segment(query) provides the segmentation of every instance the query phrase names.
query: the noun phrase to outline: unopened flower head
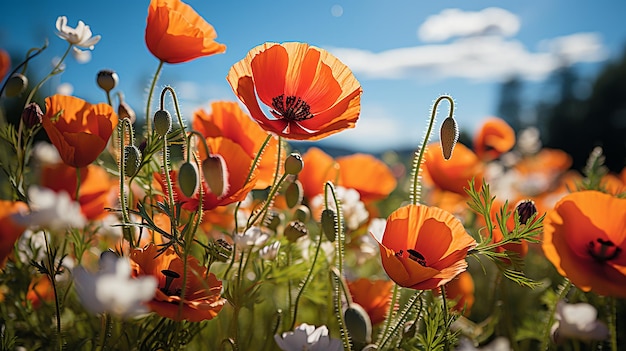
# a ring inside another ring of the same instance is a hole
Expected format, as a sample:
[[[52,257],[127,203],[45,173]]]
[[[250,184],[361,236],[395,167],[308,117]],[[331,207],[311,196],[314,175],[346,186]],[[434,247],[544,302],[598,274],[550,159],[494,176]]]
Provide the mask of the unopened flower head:
[[[93,50],[95,44],[97,44],[102,37],[99,35],[93,36],[89,26],[79,20],[77,27],[73,28],[67,25],[67,16],[59,16],[56,22],[57,35],[71,44],[83,48]]]

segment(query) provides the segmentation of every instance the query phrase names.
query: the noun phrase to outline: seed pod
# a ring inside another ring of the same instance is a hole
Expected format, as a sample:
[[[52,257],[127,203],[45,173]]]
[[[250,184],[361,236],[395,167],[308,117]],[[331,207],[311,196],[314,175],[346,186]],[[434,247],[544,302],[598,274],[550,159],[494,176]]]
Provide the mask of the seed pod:
[[[7,80],[5,88],[5,93],[7,97],[14,97],[19,95],[23,93],[28,85],[28,78],[20,73],[15,73]]]
[[[297,205],[300,204],[303,199],[303,188],[301,183],[298,179],[289,184],[285,192],[285,197],[286,203],[289,208],[293,208]]]
[[[351,303],[344,313],[345,322],[351,337],[357,342],[362,344],[369,343],[371,340],[372,326],[371,321],[369,316],[362,306],[355,303]]]
[[[108,93],[116,87],[119,81],[119,77],[115,71],[107,69],[105,69],[98,72],[97,77],[97,83],[99,87]]]
[[[297,221],[290,221],[286,226],[284,230],[284,236],[291,242],[296,242],[299,238],[308,234],[308,231],[304,223]]]
[[[455,145],[458,139],[459,135],[458,127],[456,122],[453,117],[449,116],[443,122],[440,131],[440,141],[443,155],[446,160],[450,159]]]
[[[172,119],[170,113],[166,110],[157,110],[154,115],[154,127],[157,134],[162,137],[166,136],[171,130],[172,126]]]
[[[285,173],[288,174],[293,175],[297,175],[302,170],[304,165],[303,160],[300,154],[296,153],[291,153],[285,160]]]
[[[228,172],[226,164],[223,158],[219,155],[209,155],[201,164],[204,179],[212,193],[219,198],[222,198],[227,192],[229,188],[228,177]]]
[[[304,205],[300,205],[295,211],[293,216],[295,220],[298,220],[305,223],[309,221],[311,217],[311,213],[309,208],[308,207]]]
[[[124,172],[127,177],[133,177],[138,171],[140,167],[142,158],[141,153],[137,147],[133,145],[128,145],[124,147],[124,165],[125,169]]]
[[[321,221],[322,229],[324,233],[329,241],[334,242],[336,238],[336,234],[338,229],[338,225],[337,216],[335,211],[331,209],[323,209],[321,216]]]
[[[23,111],[21,117],[24,124],[28,129],[32,128],[41,124],[42,122],[43,113],[39,105],[35,102],[30,102]]]
[[[181,165],[178,174],[178,184],[183,194],[188,197],[192,197],[196,192],[198,188],[199,184],[199,179],[198,172],[197,168],[195,164],[190,162],[186,162]]]

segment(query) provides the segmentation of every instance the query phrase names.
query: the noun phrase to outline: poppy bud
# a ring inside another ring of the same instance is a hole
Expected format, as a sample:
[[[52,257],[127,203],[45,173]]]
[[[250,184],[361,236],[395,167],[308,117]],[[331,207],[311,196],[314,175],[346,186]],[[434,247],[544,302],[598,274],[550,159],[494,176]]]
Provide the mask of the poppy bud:
[[[117,112],[120,120],[126,118],[128,118],[132,125],[136,120],[136,114],[132,107],[125,102],[124,98],[122,93],[118,93],[119,99],[119,103]]]
[[[284,234],[287,239],[291,242],[296,242],[299,238],[308,234],[308,231],[304,223],[299,221],[292,221],[287,224],[284,230]]]
[[[280,224],[281,220],[281,216],[282,215],[277,212],[272,210],[268,210],[266,217],[264,222],[266,227],[271,230],[276,231],[276,230]]]
[[[294,219],[298,220],[302,222],[308,222],[311,216],[311,214],[310,210],[307,206],[303,205],[301,205],[295,210],[294,215]]]
[[[223,158],[219,155],[209,155],[201,164],[204,179],[212,193],[219,198],[223,197],[227,192],[229,187],[228,178],[228,172],[226,164]]]
[[[321,221],[322,229],[324,233],[329,241],[334,242],[336,238],[336,234],[338,226],[337,216],[334,210],[330,209],[323,209],[321,216]]]
[[[116,72],[112,70],[105,69],[98,72],[97,77],[97,83],[99,87],[108,93],[118,85],[119,78]]]
[[[125,172],[124,172],[127,177],[133,177],[138,171],[140,167],[141,163],[142,157],[141,153],[137,147],[133,145],[128,145],[124,147],[124,162]]]
[[[289,184],[285,192],[286,203],[289,208],[293,208],[301,202],[303,198],[303,188],[301,182],[297,180],[295,180]]]
[[[455,145],[457,141],[459,136],[459,132],[457,124],[455,120],[450,116],[443,121],[440,131],[440,141],[443,155],[446,160],[450,159]]]
[[[166,136],[171,130],[172,126],[172,119],[170,113],[166,110],[157,110],[154,115],[154,127],[157,134],[162,137]]]
[[[230,257],[232,253],[233,248],[229,243],[222,239],[219,239],[212,243],[212,249],[209,254],[218,261],[223,262],[227,262]]]
[[[288,174],[293,175],[297,175],[302,169],[304,165],[301,155],[297,153],[292,153],[286,158],[284,166],[285,166],[285,173]]]
[[[199,183],[198,171],[195,164],[190,162],[186,162],[181,165],[178,174],[178,184],[182,192],[185,196],[190,197],[194,195],[197,190]]]
[[[25,91],[28,84],[28,78],[20,73],[15,73],[6,81],[5,92],[7,97],[14,97],[19,95]]]
[[[537,213],[537,209],[533,200],[521,200],[516,206],[516,211],[519,216],[519,220],[520,224],[526,224],[531,217]]]
[[[371,341],[372,326],[371,321],[369,316],[363,307],[355,303],[351,303],[344,313],[345,323],[352,339],[361,344],[368,343]]]
[[[28,129],[32,128],[42,123],[43,113],[39,105],[35,102],[30,102],[23,111],[21,117],[23,122]]]

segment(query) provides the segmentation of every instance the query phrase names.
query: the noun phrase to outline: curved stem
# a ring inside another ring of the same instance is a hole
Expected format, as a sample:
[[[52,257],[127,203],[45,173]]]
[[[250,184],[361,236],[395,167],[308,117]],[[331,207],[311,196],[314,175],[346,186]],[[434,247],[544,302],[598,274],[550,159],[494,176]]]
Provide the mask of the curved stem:
[[[300,288],[296,297],[294,305],[294,309],[292,321],[290,328],[287,329],[293,330],[295,326],[298,309],[299,301],[313,273],[319,254],[321,246],[323,240],[323,236],[320,232],[318,244],[317,242],[316,249],[311,266],[311,267]]]
[[[567,278],[562,285],[557,292],[557,296],[556,303],[549,307],[548,315],[548,319],[546,325],[544,326],[544,330],[541,342],[541,346],[540,350],[548,350],[550,343],[550,333],[552,325],[554,322],[554,316],[558,302],[564,299],[568,292],[572,284]]]
[[[28,62],[32,59],[37,56],[47,48],[48,44],[47,39],[46,41],[42,47],[29,50],[26,59],[17,66],[16,66],[12,72],[11,72],[6,76],[7,78],[4,83],[0,89],[0,95],[1,97],[5,89],[10,77],[23,67],[28,64]],[[33,51],[35,51],[35,53],[31,54],[29,54]],[[24,73],[24,71],[21,72]],[[26,69],[25,67],[24,70]]]
[[[149,90],[148,95],[146,106],[146,116],[145,114],[146,122],[146,129],[148,137],[152,133],[152,122],[150,116],[150,107],[154,90],[164,63],[164,61],[160,61],[154,76]]]
[[[182,135],[185,141],[185,145],[187,152],[187,157],[186,159],[189,163],[191,150],[189,143],[189,138],[187,134],[185,129],[185,125],[182,119],[182,115],[181,113],[177,96],[174,90],[171,86],[165,86],[161,92],[160,101],[160,109],[163,110],[164,108],[164,99],[166,92],[170,93],[174,102],[177,119],[180,126]]]
[[[432,108],[429,121],[429,125],[418,153],[413,165],[411,185],[410,192],[411,190],[410,196],[411,204],[416,205],[420,202],[421,192],[421,188],[419,180],[421,173],[421,167],[423,159],[435,122],[439,103],[443,100],[447,100],[450,105],[449,116],[453,116],[454,108],[454,101],[449,95],[441,95],[435,102]]]
[[[73,46],[71,43],[61,58],[56,65],[49,74],[36,85],[30,92],[25,102],[24,107],[28,106],[35,94],[46,81],[55,75],[60,73],[64,70],[60,69],[63,62],[69,53]]]
[[[132,237],[130,229],[126,226],[130,223],[130,217],[128,213],[129,207],[129,201],[126,200],[125,191],[125,152],[126,128],[132,128],[129,118],[124,118],[119,125],[120,132],[119,135],[119,144],[120,158],[119,164],[120,190],[119,199],[121,207],[123,225],[122,229],[125,237],[128,241],[130,245],[133,245],[134,241]],[[130,136],[131,146],[133,143],[133,137],[131,131]],[[129,185],[129,188],[132,181],[132,178]]]

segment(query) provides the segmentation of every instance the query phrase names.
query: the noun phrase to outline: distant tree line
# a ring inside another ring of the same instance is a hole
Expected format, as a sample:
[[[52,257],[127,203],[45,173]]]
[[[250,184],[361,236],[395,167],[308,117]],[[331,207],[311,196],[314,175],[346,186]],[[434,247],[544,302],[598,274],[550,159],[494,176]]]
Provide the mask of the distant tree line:
[[[519,77],[514,77],[501,85],[499,101],[496,107],[496,114],[505,120],[517,131],[532,125],[540,129],[543,146],[564,150],[573,157],[573,169],[583,170],[590,152],[597,146],[602,147],[606,160],[606,165],[612,172],[620,172],[626,165],[626,50],[619,59],[607,63],[589,85],[589,92],[583,96],[578,92],[583,80],[573,66],[565,64],[546,82],[548,90],[552,90],[547,99],[540,99],[529,107],[534,117],[532,122],[524,117],[529,111],[524,109],[523,84]]]

